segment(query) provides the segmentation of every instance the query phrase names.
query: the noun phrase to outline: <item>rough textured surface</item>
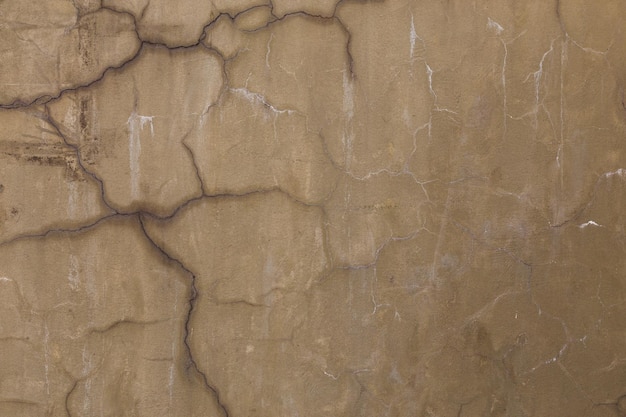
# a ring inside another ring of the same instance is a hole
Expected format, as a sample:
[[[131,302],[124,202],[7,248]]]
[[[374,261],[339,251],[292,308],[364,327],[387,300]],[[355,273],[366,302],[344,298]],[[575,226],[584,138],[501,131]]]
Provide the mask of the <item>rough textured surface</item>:
[[[45,2],[0,0],[0,406],[0,416],[170,416],[523,417],[626,416],[626,102],[626,9],[620,0],[438,1],[405,0],[275,1],[51,0]]]

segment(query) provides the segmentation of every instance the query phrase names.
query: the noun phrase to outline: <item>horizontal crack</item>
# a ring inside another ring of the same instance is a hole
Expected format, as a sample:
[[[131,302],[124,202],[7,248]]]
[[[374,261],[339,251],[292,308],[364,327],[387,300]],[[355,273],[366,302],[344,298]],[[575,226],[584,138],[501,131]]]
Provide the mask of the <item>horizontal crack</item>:
[[[63,228],[49,229],[41,233],[26,234],[17,236],[6,241],[0,242],[0,247],[6,246],[21,240],[44,238],[53,234],[74,233],[78,233],[95,228],[102,222],[103,222],[114,217],[126,217],[134,215],[134,213],[129,215],[125,214],[114,213],[102,217],[91,223],[73,228]]]

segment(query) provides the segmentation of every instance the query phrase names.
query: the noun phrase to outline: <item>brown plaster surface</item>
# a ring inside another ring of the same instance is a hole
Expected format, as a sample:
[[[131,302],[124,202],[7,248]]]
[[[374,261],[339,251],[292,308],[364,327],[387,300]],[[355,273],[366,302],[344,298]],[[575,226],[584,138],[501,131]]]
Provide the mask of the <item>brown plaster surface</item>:
[[[626,416],[626,29],[626,7],[621,0],[487,1],[433,0],[313,1],[3,0],[0,11],[0,417],[136,416],[317,417]]]

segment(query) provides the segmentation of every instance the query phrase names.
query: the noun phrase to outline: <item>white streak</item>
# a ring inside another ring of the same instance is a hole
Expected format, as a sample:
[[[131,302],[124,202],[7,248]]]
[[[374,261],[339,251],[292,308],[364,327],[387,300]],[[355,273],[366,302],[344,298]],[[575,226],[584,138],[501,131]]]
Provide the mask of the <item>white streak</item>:
[[[269,58],[271,50],[271,43],[274,37],[274,36],[273,32],[270,36],[270,37],[267,44],[267,49],[265,58],[266,66],[269,69],[271,69],[269,62]]]
[[[433,76],[434,72],[430,66],[425,62],[424,63],[426,68],[429,85],[429,89],[430,93],[433,98],[433,102],[434,110],[440,112],[445,112],[453,114],[457,114],[457,112],[444,108],[440,107],[438,103],[438,96],[434,90],[432,82],[433,82]]]
[[[91,378],[87,378],[85,383],[83,403],[83,407],[84,413],[83,415],[87,415],[91,409],[92,387],[91,381],[92,382]],[[91,360],[91,356],[87,352],[86,345],[84,345],[82,351],[82,355],[83,371],[82,369],[83,376],[87,376],[92,368]]]
[[[67,213],[70,219],[75,219],[77,212],[77,200],[78,194],[77,185],[76,181],[69,181],[68,186],[68,204]]]
[[[131,180],[131,196],[135,199],[138,195],[140,172],[139,166],[141,150],[141,139],[140,135],[146,124],[150,125],[151,136],[154,137],[154,133],[153,116],[141,116],[134,111],[127,120],[129,131],[129,161]]]
[[[556,157],[557,167],[559,168],[560,176],[560,180],[561,188],[563,185],[563,168],[561,164],[561,159],[563,151],[564,141],[564,124],[565,112],[564,105],[565,107],[563,90],[564,88],[564,69],[567,59],[567,48],[569,36],[561,43],[560,77],[560,139]]]
[[[168,408],[171,412],[174,393],[174,363],[171,363],[169,367],[169,374],[168,389],[169,397],[168,404]]]
[[[409,37],[410,41],[410,58],[413,59],[416,40],[419,38],[416,32],[415,26],[414,23],[414,18],[412,14],[411,15],[411,25]]]
[[[626,169],[621,168],[617,169],[617,170],[605,173],[602,175],[606,178],[610,178],[614,176],[625,177],[626,175]]]
[[[491,29],[495,30],[497,36],[498,35],[499,36],[504,30],[504,28],[498,23],[490,18],[488,18],[487,29]]]
[[[581,230],[582,229],[589,226],[603,227],[605,227],[599,224],[594,221],[591,220],[578,226]]]
[[[352,157],[352,146],[354,138],[353,124],[352,123],[354,116],[354,92],[353,81],[350,75],[347,71],[344,71],[343,76],[343,102],[342,109],[346,119],[342,141],[344,148],[344,153],[346,170],[350,172],[350,168]]]
[[[70,288],[75,291],[79,288],[80,284],[79,267],[78,258],[74,255],[70,253],[69,263],[70,263],[69,267],[68,278]]]
[[[501,40],[504,50],[504,55],[503,62],[501,79],[503,91],[503,127],[504,131],[503,134],[503,138],[506,137],[507,131],[507,119],[508,115],[507,112],[506,77],[506,66],[508,54],[508,50],[507,45],[504,41]]]
[[[550,49],[544,53],[540,61],[538,70],[528,75],[525,80],[526,82],[533,75],[534,81],[535,91],[536,105],[539,106],[539,89],[541,80],[543,73],[544,67],[544,63],[546,58],[550,53],[554,51],[554,43],[556,39],[553,39],[550,46]]]
[[[46,322],[44,322],[44,361],[45,379],[45,383],[46,393],[49,397],[50,393],[49,370],[49,330]]]
[[[325,370],[323,370],[323,373],[327,376],[333,379],[333,380],[337,380],[338,378],[338,376],[336,376]]]
[[[286,109],[279,109],[275,107],[271,104],[267,102],[265,97],[258,93],[253,92],[245,88],[233,88],[229,90],[240,95],[244,97],[252,103],[256,103],[261,104],[265,107],[269,109],[274,113],[281,114],[285,113],[290,115],[296,112],[294,110]]]
[[[433,70],[431,68],[427,63],[426,66],[426,67],[429,85],[429,89],[431,94],[435,100],[435,104],[437,101],[437,96],[433,88],[432,83]]]

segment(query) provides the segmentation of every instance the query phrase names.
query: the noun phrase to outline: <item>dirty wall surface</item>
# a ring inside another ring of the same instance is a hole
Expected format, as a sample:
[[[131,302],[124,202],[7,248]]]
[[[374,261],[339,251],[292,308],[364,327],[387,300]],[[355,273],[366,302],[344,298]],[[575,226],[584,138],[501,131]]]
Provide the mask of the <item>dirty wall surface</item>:
[[[0,14],[0,416],[268,416],[457,417],[480,416],[626,416],[626,98],[626,7],[621,0],[480,0],[272,0],[129,0],[2,0]]]

